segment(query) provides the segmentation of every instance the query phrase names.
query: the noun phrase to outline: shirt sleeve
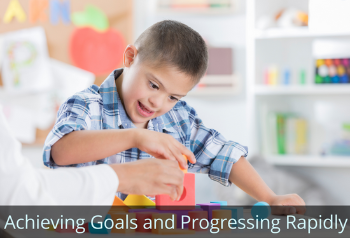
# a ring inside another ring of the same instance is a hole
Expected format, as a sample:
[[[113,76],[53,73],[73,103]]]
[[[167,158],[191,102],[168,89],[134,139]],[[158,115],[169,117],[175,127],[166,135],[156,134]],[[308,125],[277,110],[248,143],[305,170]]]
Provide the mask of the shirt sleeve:
[[[0,205],[108,205],[112,205],[119,183],[118,177],[112,168],[107,165],[103,165],[81,168],[64,168],[59,170],[37,169],[21,154],[21,144],[11,135],[9,127],[6,123],[5,118],[0,108],[0,192]]]
[[[56,164],[51,156],[51,149],[54,144],[65,135],[74,131],[84,130],[88,130],[91,128],[90,105],[87,99],[84,98],[83,94],[78,95],[74,95],[61,105],[57,115],[57,120],[53,128],[50,132],[46,139],[44,146],[43,155],[43,159],[44,165],[51,168],[62,167],[75,167],[78,165],[60,166]]]
[[[190,108],[190,115],[191,128],[190,144],[191,150],[195,155],[197,162],[190,170],[191,171],[203,173],[208,173],[209,178],[225,186],[230,186],[229,176],[233,165],[235,163],[242,157],[247,157],[248,153],[248,148],[233,141],[227,140],[218,132],[212,129],[206,128],[201,120],[193,108]]]

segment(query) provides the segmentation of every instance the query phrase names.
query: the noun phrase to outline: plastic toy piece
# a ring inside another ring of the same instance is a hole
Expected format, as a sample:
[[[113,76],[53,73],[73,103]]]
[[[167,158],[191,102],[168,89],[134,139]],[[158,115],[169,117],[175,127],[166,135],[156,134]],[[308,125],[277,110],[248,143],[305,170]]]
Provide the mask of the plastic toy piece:
[[[151,200],[145,196],[143,195],[137,195],[129,194],[124,201],[124,204],[130,208],[141,207],[141,208],[147,206],[155,206],[156,204]]]
[[[65,24],[70,24],[70,1],[68,0],[63,1],[55,0],[50,0],[50,19],[51,23],[55,25],[58,24],[59,20],[60,15],[62,20]]]
[[[230,207],[223,207],[220,209],[227,210],[231,210],[231,218],[235,219],[237,221],[242,218],[244,218],[243,212],[243,207],[232,207],[228,206]],[[232,224],[231,226],[233,227],[237,227],[239,225],[235,224],[237,225]]]
[[[163,234],[161,233],[166,231],[164,230],[175,230],[177,226],[177,218],[176,214],[168,213],[155,213],[153,214],[152,215],[152,233],[155,234]],[[167,228],[172,228],[170,227],[174,227],[174,229],[169,229]]]
[[[135,229],[130,229],[135,227],[134,226],[130,227],[130,225],[133,225],[130,222],[131,219],[136,219],[136,214],[134,213],[115,212],[114,212],[109,215],[111,215],[111,219],[116,222],[121,223],[120,219],[124,220],[123,221],[123,227],[120,227],[123,229],[117,229],[118,225],[116,223],[111,230],[112,233],[121,233],[126,234],[135,233]]]
[[[156,198],[156,205],[157,209],[162,210],[193,210],[195,207],[195,174],[191,173],[185,173],[184,180],[184,188],[183,193],[179,200],[180,201],[172,201],[169,195],[157,195]]]
[[[180,167],[181,170],[185,173],[189,172],[186,170],[188,169],[183,169]],[[186,156],[185,155],[181,155],[185,158],[186,162],[187,165],[188,161],[188,160]]]
[[[220,209],[220,204],[216,203],[206,203],[202,204],[196,204],[198,205],[204,210],[208,212],[208,218],[210,222],[212,218],[212,211],[218,209]]]
[[[129,207],[125,205],[125,204],[119,197],[115,196],[115,198],[113,202],[112,207],[111,206],[110,211],[120,211],[127,212],[129,211]]]
[[[209,203],[216,203],[221,205],[219,206],[227,206],[227,201],[212,201]]]
[[[136,231],[139,232],[152,232],[152,229],[145,229],[144,224],[146,223],[146,219],[148,219],[152,220],[152,214],[156,213],[154,212],[138,212],[137,214],[136,212],[136,216],[137,222],[136,220],[137,227]]]
[[[89,229],[88,229],[90,234],[110,234],[111,230],[112,229],[108,229],[103,225],[104,226],[100,229],[93,228],[96,227],[100,227],[100,224],[98,223],[94,223],[94,227],[92,225],[91,221],[89,224]],[[111,219],[111,215],[109,214],[107,214],[105,218],[105,220],[107,219]],[[106,224],[109,225],[110,227],[110,224]],[[103,224],[105,223],[104,221]]]
[[[268,203],[264,202],[258,202],[253,206],[251,210],[251,214],[253,218],[260,221],[261,220],[269,217],[271,213],[271,208]]]
[[[158,210],[159,213],[167,213],[176,214],[177,218],[177,228],[181,228],[182,223],[181,219],[182,221],[182,216],[187,216],[190,211],[203,211],[203,209],[199,208],[194,209],[196,210],[168,210],[164,211]],[[184,228],[188,228],[188,224],[184,224]]]
[[[40,19],[41,21],[45,21],[47,20],[47,16],[45,12],[45,11],[48,7],[48,0],[31,0],[29,4],[29,9],[30,15],[29,13],[30,22],[33,23]]]
[[[188,226],[188,229],[191,230],[199,231],[203,231],[206,229],[202,229],[200,226],[198,221],[200,221],[202,219],[208,219],[208,212],[206,211],[190,211],[189,210],[188,215],[190,218],[190,222]],[[193,222],[194,219],[198,219],[197,221]]]
[[[229,226],[228,227],[228,222],[231,218],[232,217],[231,210],[213,210],[212,213],[212,219],[219,219],[221,225],[221,222],[223,222],[222,229],[220,224],[220,230],[226,231],[230,231],[231,230]]]

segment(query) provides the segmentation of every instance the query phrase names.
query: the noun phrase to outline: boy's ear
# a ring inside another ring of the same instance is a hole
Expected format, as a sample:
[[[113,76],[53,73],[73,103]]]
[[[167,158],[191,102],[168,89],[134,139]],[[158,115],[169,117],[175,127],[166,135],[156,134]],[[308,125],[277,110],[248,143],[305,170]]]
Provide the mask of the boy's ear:
[[[137,50],[135,46],[133,45],[128,45],[125,50],[124,52],[123,59],[123,63],[125,67],[130,67],[133,63],[137,54]]]

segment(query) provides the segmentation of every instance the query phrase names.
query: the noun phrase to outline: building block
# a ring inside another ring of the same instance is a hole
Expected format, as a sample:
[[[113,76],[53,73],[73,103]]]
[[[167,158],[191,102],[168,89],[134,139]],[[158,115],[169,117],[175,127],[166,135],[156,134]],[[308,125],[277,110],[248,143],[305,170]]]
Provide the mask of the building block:
[[[92,234],[110,234],[111,230],[112,229],[108,229],[104,226],[103,225],[102,229],[96,229],[93,227],[91,221],[89,224],[89,233]],[[107,214],[104,220],[109,219],[111,219],[111,215],[109,214]],[[100,224],[96,223],[94,223],[95,228],[96,227],[100,227]],[[104,225],[104,222],[103,223]]]
[[[184,188],[182,196],[181,196],[179,201],[172,201],[169,195],[156,195],[156,205],[157,209],[162,210],[193,210],[195,207],[195,174],[191,173],[185,173],[184,180]]]
[[[167,213],[176,214],[177,220],[177,228],[181,228],[182,218],[182,216],[187,216],[189,212],[190,211],[203,211],[203,209],[199,208],[194,209],[196,210],[164,210],[165,211],[161,210],[157,211],[160,213]],[[188,228],[188,224],[184,224],[184,228]]]
[[[238,223],[238,220],[242,218],[244,218],[243,209],[243,207],[233,207],[227,206],[229,207],[221,207],[221,209],[226,210],[231,210],[231,216],[232,214],[231,218],[235,219],[237,222]],[[232,225],[232,227],[237,227],[238,225],[239,224],[235,225]]]
[[[137,215],[136,216],[137,222],[136,221],[137,227],[136,231],[139,232],[152,232],[152,229],[145,229],[144,226],[146,219],[151,219],[152,221],[152,214],[155,212],[139,212],[135,214]]]
[[[137,229],[131,229],[135,227],[130,222],[131,219],[136,219],[136,213],[115,212],[114,212],[110,214],[111,216],[111,218],[115,223],[112,229],[111,230],[112,233],[121,233],[126,234],[135,233],[135,230]],[[122,219],[124,224],[123,229],[118,229],[116,228],[117,224],[116,224],[117,222],[120,223],[120,220],[117,219]]]
[[[152,213],[157,213],[160,211],[156,209],[129,209],[129,212],[132,213],[134,213],[147,212]]]
[[[212,211],[215,210],[220,209],[220,204],[216,203],[205,203],[201,204],[196,204],[198,205],[204,210],[208,212],[208,218],[210,222],[212,218]]]
[[[220,230],[227,231],[227,230],[231,230],[229,226],[228,227],[228,222],[231,218],[232,217],[231,210],[213,210],[212,213],[212,219],[219,219],[218,223],[218,227],[220,227]],[[221,230],[221,221],[223,223],[223,227]],[[225,219],[227,220],[224,220]]]
[[[251,210],[251,214],[254,219],[260,220],[268,218],[271,214],[271,208],[268,203],[264,202],[259,202],[255,204],[254,205]]]
[[[209,203],[217,203],[221,205],[222,206],[227,206],[227,201],[212,201]]]
[[[188,225],[188,229],[191,230],[199,231],[203,231],[206,229],[202,229],[199,224],[200,220],[203,219],[208,219],[208,213],[209,212],[201,210],[203,211],[195,210],[197,211],[190,211],[189,210],[188,215],[190,218],[190,223]],[[199,219],[197,220],[193,222],[194,219]]]
[[[195,234],[195,230],[182,229],[178,229],[172,230],[165,229],[161,230],[158,234],[163,235],[180,235]]]
[[[168,213],[155,213],[153,214],[152,215],[152,233],[155,234],[160,234],[165,230],[175,230],[177,226],[177,219],[176,214]],[[172,226],[173,225],[174,229],[167,229],[165,225],[167,222],[168,227]],[[163,224],[163,227],[161,227],[161,224]],[[173,219],[174,216],[174,221]]]
[[[110,211],[121,211],[128,212],[129,208],[129,207],[125,205],[125,204],[119,197],[115,196],[112,206],[110,209]]]
[[[129,194],[124,201],[124,204],[130,208],[139,208],[137,207],[143,208],[147,206],[153,206],[157,205],[151,200],[144,195],[137,195]]]

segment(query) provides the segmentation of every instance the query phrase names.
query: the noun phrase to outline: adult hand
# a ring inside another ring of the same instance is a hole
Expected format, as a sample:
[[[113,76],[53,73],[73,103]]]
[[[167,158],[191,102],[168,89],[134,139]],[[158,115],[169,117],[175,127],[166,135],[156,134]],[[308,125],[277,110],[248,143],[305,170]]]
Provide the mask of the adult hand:
[[[155,157],[155,158],[172,160],[178,162],[183,169],[187,169],[187,164],[185,160],[182,155],[185,155],[192,164],[196,163],[195,157],[193,153],[183,145],[170,135],[158,132],[142,129],[137,129],[137,133],[135,135],[135,146],[141,150]]]
[[[181,197],[183,190],[184,173],[180,169],[177,161],[157,159],[152,158],[121,164],[112,164],[110,165],[117,174],[119,181],[118,191],[127,194],[135,194],[142,195],[146,194],[152,196],[162,194],[168,194],[172,200],[177,200]]]

